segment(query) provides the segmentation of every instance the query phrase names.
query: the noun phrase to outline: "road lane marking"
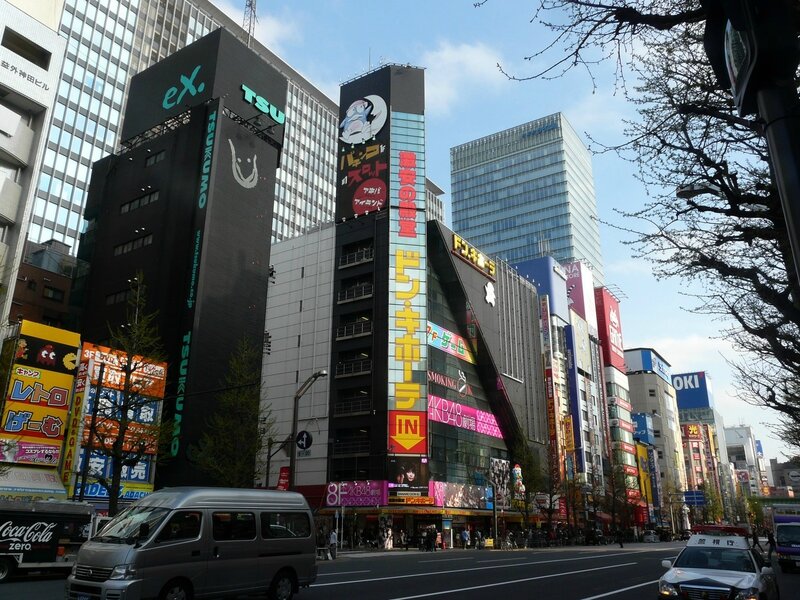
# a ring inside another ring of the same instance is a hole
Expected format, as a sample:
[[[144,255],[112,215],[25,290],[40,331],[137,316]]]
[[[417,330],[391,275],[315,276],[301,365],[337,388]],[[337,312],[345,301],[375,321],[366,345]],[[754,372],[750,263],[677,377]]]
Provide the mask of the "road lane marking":
[[[545,575],[481,585],[460,588],[409,596],[393,598],[392,600],[412,600],[429,597],[463,592],[488,588],[494,588],[506,585],[515,585],[521,583],[544,579],[573,575],[590,572],[638,564],[635,562],[621,564],[560,573]]]
[[[332,576],[349,574],[366,573],[372,572],[369,570],[358,570],[354,571],[335,572],[329,573],[318,573],[317,575],[318,577],[327,576]]]
[[[419,563],[432,563],[449,562],[456,561],[473,560],[473,557],[459,557],[461,558],[439,559],[422,560],[416,561]]]
[[[311,584],[311,588],[364,583],[421,577],[438,576],[450,574],[492,569],[517,567],[528,566],[533,566],[538,563],[533,563],[527,561],[514,564],[476,567],[419,573],[399,575],[395,576],[379,577],[357,580],[344,581],[340,582],[319,583]],[[617,565],[596,568],[601,569],[613,568],[617,566],[625,566],[638,564],[634,562]]]
[[[580,600],[594,600],[610,596],[627,591],[641,587],[648,586],[648,585],[657,584],[659,580],[652,581],[639,584],[635,585],[594,596],[590,597],[583,598]]]
[[[571,562],[581,560],[587,560],[594,559],[629,555],[631,553],[619,553],[615,554],[597,555],[588,556],[553,559],[531,562],[528,564],[542,564],[562,562]],[[476,561],[478,563],[494,563],[515,560],[519,560],[519,558],[508,558],[506,559],[496,559],[492,560]]]

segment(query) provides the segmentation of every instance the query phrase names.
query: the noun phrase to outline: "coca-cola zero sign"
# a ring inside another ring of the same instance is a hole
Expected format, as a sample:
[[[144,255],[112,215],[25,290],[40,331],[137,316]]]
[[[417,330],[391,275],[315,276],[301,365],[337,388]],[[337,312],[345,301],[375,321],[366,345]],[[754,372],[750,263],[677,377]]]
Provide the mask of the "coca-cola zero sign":
[[[24,562],[47,562],[55,560],[55,556],[58,542],[57,531],[58,523],[53,521],[22,519],[20,520],[5,520],[0,523],[0,553],[24,553]]]

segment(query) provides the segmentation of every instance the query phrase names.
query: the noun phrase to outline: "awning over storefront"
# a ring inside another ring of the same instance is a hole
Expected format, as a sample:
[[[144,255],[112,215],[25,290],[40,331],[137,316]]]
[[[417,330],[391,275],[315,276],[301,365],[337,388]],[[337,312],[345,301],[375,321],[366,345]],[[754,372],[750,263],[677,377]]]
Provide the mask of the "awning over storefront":
[[[67,493],[58,476],[58,472],[53,469],[41,469],[11,465],[7,473],[0,475],[0,499],[11,500],[45,500],[50,499],[67,500]]]
[[[611,523],[612,519],[611,515],[607,513],[601,511],[597,511],[593,514],[595,514],[595,520],[600,522],[607,523]]]

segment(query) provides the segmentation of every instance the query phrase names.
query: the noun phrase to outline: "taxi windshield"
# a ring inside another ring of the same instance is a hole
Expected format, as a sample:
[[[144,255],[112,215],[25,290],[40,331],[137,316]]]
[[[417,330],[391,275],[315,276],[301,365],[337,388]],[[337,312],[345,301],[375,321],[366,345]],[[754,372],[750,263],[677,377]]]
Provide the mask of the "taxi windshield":
[[[756,572],[754,561],[747,550],[735,548],[691,546],[685,549],[676,560],[673,566],[677,568],[725,570],[744,572]]]

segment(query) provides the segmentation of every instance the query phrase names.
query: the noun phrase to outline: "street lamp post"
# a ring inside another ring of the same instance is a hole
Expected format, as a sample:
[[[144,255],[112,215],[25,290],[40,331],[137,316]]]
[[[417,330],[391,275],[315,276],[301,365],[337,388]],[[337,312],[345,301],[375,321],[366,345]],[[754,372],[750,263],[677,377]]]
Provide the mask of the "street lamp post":
[[[297,391],[294,396],[293,402],[292,421],[291,435],[289,440],[290,446],[290,459],[289,490],[294,491],[296,484],[296,472],[297,430],[299,403],[300,398],[306,393],[317,379],[327,376],[327,371],[323,369],[310,375]]]

